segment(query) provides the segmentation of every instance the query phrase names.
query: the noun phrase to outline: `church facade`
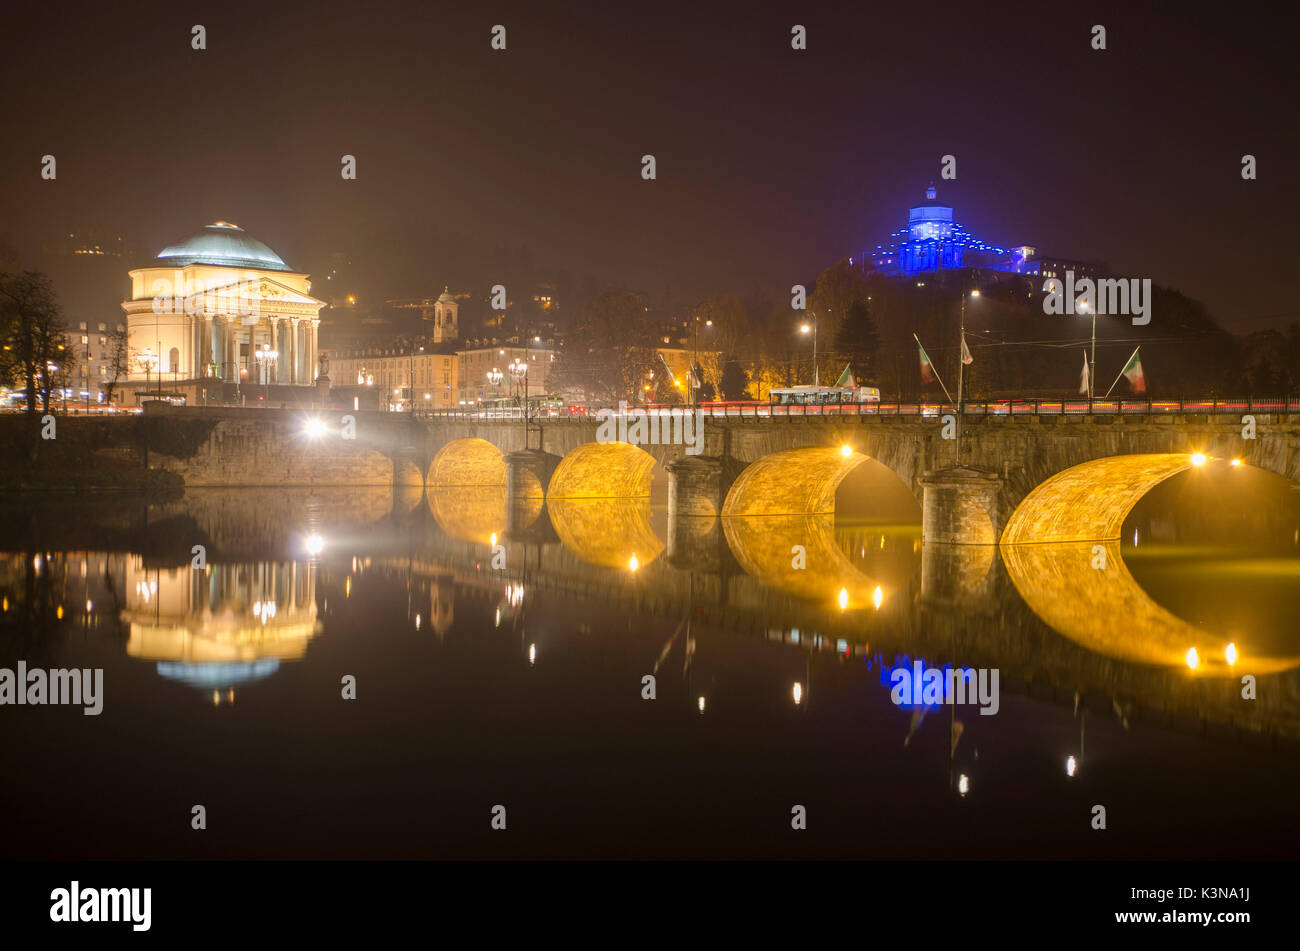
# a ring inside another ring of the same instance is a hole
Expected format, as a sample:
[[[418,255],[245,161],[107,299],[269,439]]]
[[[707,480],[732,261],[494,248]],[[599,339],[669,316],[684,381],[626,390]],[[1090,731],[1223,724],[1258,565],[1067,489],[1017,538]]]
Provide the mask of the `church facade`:
[[[311,296],[309,274],[294,271],[269,247],[232,223],[217,221],[165,248],[150,265],[130,271],[131,298],[121,304],[126,315],[131,364],[128,386],[138,401],[146,392],[198,404],[239,402],[243,404],[301,402],[307,392],[282,388],[316,387],[320,354],[318,348],[319,312],[326,303]]]

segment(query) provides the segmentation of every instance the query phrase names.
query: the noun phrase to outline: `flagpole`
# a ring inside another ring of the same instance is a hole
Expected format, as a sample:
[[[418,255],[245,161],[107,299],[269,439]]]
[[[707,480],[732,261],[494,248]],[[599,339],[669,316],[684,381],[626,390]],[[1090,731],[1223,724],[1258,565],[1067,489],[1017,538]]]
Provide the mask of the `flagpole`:
[[[1111,392],[1132,361],[1133,357],[1137,354],[1140,349],[1140,345],[1138,345],[1130,356],[1129,360],[1124,363],[1120,372],[1103,398],[1105,399],[1109,398]]]
[[[936,379],[940,384],[944,391],[950,403],[954,402],[935,366],[931,363],[931,370],[934,374]],[[919,347],[923,352],[924,349],[915,332],[913,335]]]

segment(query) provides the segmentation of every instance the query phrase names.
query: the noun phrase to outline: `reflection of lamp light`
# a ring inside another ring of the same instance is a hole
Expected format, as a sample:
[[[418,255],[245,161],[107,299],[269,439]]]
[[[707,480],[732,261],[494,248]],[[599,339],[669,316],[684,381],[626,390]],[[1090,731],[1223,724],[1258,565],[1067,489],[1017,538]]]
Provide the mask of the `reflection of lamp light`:
[[[872,598],[874,606],[877,610],[880,608],[883,601],[883,591],[881,586],[877,586],[874,590]]]
[[[795,682],[792,689],[792,694],[793,700],[796,705],[800,704],[802,699],[803,691],[801,683]]]
[[[706,702],[704,696],[700,696],[697,703],[698,709],[700,713],[704,713]]]
[[[969,792],[970,784],[968,776],[962,773],[959,777],[957,786],[959,794],[964,797]]]
[[[308,553],[313,556],[317,556],[323,551],[324,541],[322,537],[316,533],[306,538],[305,547]]]
[[[530,644],[528,650],[528,657],[530,665],[535,665],[536,653],[536,644]]]
[[[846,588],[841,588],[838,597],[838,603],[841,610],[846,610],[849,602],[848,592]]]
[[[1068,756],[1066,764],[1066,770],[1067,776],[1073,777],[1077,770],[1077,764],[1074,756]]]
[[[1195,670],[1199,665],[1199,656],[1195,648],[1193,647],[1188,650],[1186,657],[1186,662],[1189,668]]]
[[[639,562],[635,554],[629,558],[628,567],[631,572],[636,572],[639,567]]]
[[[852,446],[846,444],[841,447],[841,453],[843,457],[847,458],[851,456],[853,452]]]
[[[1238,655],[1235,644],[1229,643],[1225,650],[1225,659],[1229,666],[1235,666]]]

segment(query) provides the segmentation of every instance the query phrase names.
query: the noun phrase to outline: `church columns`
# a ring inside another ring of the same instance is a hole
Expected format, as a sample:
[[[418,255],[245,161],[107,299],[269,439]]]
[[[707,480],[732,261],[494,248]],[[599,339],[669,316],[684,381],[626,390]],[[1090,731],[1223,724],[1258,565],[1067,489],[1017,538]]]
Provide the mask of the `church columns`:
[[[283,357],[281,346],[280,329],[280,319],[277,317],[270,317],[271,329],[271,347],[278,355],[275,361],[273,361],[273,368],[267,382],[278,384],[280,381],[280,361]]]
[[[296,318],[289,318],[289,349],[288,360],[289,376],[288,383],[295,385],[298,381],[298,363],[299,357],[298,332],[298,322]]]
[[[314,319],[307,322],[307,331],[309,338],[309,369],[308,382],[314,384],[317,376],[319,361],[317,328],[319,321]]]

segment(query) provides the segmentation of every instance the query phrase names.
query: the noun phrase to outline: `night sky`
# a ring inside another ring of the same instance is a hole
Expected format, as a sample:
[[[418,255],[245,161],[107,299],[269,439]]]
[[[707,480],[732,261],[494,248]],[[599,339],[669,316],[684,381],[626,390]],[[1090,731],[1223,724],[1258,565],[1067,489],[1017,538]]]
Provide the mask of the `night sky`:
[[[484,294],[496,271],[531,260],[539,273],[586,275],[598,284],[647,292],[657,306],[686,306],[713,293],[778,292],[888,238],[932,179],[970,232],[1002,247],[1030,243],[1043,253],[1106,261],[1117,275],[1150,278],[1204,301],[1224,326],[1241,331],[1300,320],[1296,299],[1297,121],[1293,18],[1222,6],[1212,14],[1172,3],[1156,14],[1128,4],[1002,5],[745,3],[724,10],[656,3],[554,4],[318,3],[298,7],[233,4],[51,6],[6,14],[0,177],[0,244],[30,266],[45,235],[89,226],[121,230],[148,255],[217,218],[237,222],[298,268],[319,274],[330,251],[351,252],[384,297],[436,293],[443,284]],[[1259,180],[1242,182],[1239,163],[1246,152],[1258,157]],[[957,156],[957,182],[938,181],[940,156]],[[657,156],[658,181],[640,180],[641,154]],[[357,155],[358,181],[340,179],[340,156]],[[507,51],[489,49],[491,26],[507,26]],[[1107,26],[1107,51],[1089,48],[1093,23]],[[789,48],[795,22],[808,28],[808,51]],[[39,177],[46,152],[58,158],[57,182]],[[207,27],[207,51],[189,48],[194,23]]]

